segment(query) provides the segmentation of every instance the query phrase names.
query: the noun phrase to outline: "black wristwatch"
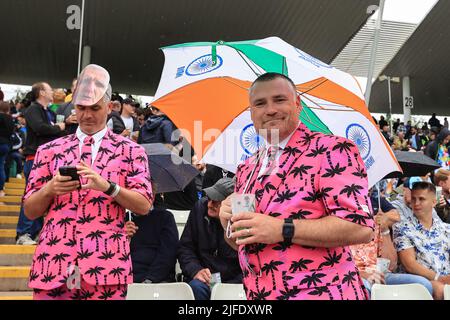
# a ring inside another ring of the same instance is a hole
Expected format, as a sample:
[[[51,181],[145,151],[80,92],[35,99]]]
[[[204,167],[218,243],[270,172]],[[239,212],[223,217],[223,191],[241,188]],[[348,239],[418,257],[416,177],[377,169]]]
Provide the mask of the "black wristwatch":
[[[110,184],[109,188],[104,192],[107,195],[111,196],[113,193],[115,189],[116,185],[114,182],[110,182],[108,181]]]
[[[283,237],[285,242],[290,243],[288,244],[292,243],[292,238],[294,237],[295,229],[294,223],[292,218],[285,218],[284,221],[282,233]]]

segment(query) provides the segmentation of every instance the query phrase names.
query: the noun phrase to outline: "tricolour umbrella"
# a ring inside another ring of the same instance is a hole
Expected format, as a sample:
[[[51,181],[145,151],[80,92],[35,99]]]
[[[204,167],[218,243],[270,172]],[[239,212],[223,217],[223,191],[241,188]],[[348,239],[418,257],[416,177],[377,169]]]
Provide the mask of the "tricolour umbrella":
[[[155,191],[155,193],[163,193],[183,190],[200,172],[188,162],[174,153],[161,143],[151,143],[149,144],[142,144],[148,156],[150,172]]]
[[[201,43],[188,43],[163,48],[165,63],[159,86],[152,104],[164,111],[183,132],[199,156],[204,156],[208,148],[230,150],[244,146],[249,152],[253,148],[248,144],[260,141],[252,132],[251,123],[246,124],[239,135],[244,141],[235,141],[219,146],[213,142],[231,126],[236,126],[236,119],[240,117],[249,118],[245,111],[248,107],[248,90],[252,81],[265,72],[277,72],[289,76],[294,82],[301,95],[302,107],[301,120],[312,130],[345,137],[356,143],[367,168],[370,187],[390,172],[401,170],[391,150],[376,126],[365,104],[363,95],[357,81],[353,77],[318,60],[276,37],[259,40],[233,42]],[[203,161],[224,167],[208,155]],[[233,163],[234,169],[238,163]]]

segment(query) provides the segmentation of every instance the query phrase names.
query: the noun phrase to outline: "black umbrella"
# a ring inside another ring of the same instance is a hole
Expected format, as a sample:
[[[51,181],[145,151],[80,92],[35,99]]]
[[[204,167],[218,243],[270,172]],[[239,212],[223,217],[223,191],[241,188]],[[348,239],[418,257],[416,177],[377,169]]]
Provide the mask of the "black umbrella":
[[[151,177],[157,193],[163,193],[183,190],[200,172],[188,162],[174,153],[161,143],[152,143],[150,144],[141,144],[145,149],[148,156]]]
[[[392,172],[384,178],[396,178],[418,176],[424,176],[430,172],[441,167],[436,161],[432,159],[420,152],[394,151],[394,154],[401,167],[403,171],[403,175],[401,172]]]

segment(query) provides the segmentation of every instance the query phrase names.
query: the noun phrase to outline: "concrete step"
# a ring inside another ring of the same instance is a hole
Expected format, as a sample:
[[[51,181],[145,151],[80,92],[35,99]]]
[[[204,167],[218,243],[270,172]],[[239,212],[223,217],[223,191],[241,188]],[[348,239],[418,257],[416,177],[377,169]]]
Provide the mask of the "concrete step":
[[[16,183],[25,184],[25,179],[23,178],[21,179],[10,177],[8,183]]]
[[[6,182],[4,188],[9,189],[17,189],[24,190],[25,188],[25,183],[18,183]]]
[[[6,204],[13,204],[18,205],[16,204],[21,204],[22,200],[22,196],[18,195],[5,195],[7,196],[0,197],[0,202],[2,202]]]
[[[30,267],[26,266],[0,266],[0,291],[29,291],[28,284],[28,280],[30,271]]]
[[[1,215],[0,218],[0,229],[12,229],[16,228],[18,221],[18,216],[5,216]]]
[[[4,292],[0,292],[0,300],[33,300],[33,292],[31,291],[8,291]]]
[[[3,212],[14,212],[18,214],[20,211],[20,205],[10,205],[2,204],[4,205],[0,205],[0,212],[3,216]]]
[[[24,192],[24,189],[9,189],[5,188],[4,191],[6,195],[11,196],[23,196]]]
[[[16,240],[15,242],[16,230],[14,229],[0,229],[0,244],[15,244]]]
[[[36,246],[32,245],[0,245],[0,266],[31,266],[32,262],[33,255],[36,248]]]

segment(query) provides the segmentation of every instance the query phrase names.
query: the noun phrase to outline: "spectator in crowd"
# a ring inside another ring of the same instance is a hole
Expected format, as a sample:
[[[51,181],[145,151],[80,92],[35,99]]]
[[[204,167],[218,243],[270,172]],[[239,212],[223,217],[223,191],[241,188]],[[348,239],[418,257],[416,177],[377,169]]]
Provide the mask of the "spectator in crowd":
[[[53,95],[53,102],[49,107],[50,110],[55,114],[60,106],[65,103],[64,100],[65,102],[66,93],[65,95],[64,89],[60,88],[56,89],[55,88]]]
[[[16,178],[22,179],[23,163],[24,159],[23,154],[23,146],[26,139],[26,131],[22,131],[22,122],[24,125],[24,118],[20,113],[17,117],[19,124],[15,126],[14,131],[11,136],[10,140],[11,148],[7,157],[5,165],[5,170],[7,177],[8,177],[13,161],[16,163]]]
[[[53,91],[49,84],[42,82],[32,85],[32,96],[33,102],[24,112],[26,123],[27,138],[25,143],[23,155],[25,156],[24,173],[27,185],[28,183],[28,177],[33,166],[36,152],[40,146],[61,136],[64,135],[65,123],[60,123],[54,124],[51,120],[52,116],[48,106],[53,100]],[[33,239],[38,235],[42,227],[43,219],[38,218],[33,221],[27,218],[24,213],[24,208],[22,203],[16,230],[17,234],[17,239],[16,244],[23,245],[32,245],[37,243]]]
[[[429,123],[430,127],[435,127],[440,128],[441,126],[440,122],[436,117],[436,113],[433,113],[431,118],[428,121],[428,125]]]
[[[389,145],[393,144],[392,143],[392,139],[390,135],[389,128],[389,127],[387,124],[382,127],[382,132],[381,132],[384,138],[385,138]]]
[[[397,132],[398,127],[400,126],[400,119],[397,119],[395,123],[393,125],[393,132]]]
[[[122,106],[121,117],[125,125],[125,129],[122,133],[122,135],[133,140],[133,141],[137,141],[138,136],[140,127],[139,128],[139,123],[135,116],[137,103],[131,98],[127,98],[122,101]]]
[[[64,100],[64,102],[66,102],[67,103],[72,101],[72,97],[77,84],[77,78],[74,78],[72,81],[70,92],[71,93],[67,94]]]
[[[447,118],[448,117],[444,117],[444,125],[443,126],[447,129],[449,129],[449,124]]]
[[[4,93],[1,89],[0,87],[0,101],[3,101],[4,99]]]
[[[316,132],[312,133],[305,125],[299,122],[301,107],[300,97],[292,80],[279,73],[266,73],[257,78],[249,90],[251,117],[257,132],[263,135],[268,144],[237,168],[236,194],[250,193],[254,195],[256,212],[232,213],[232,196],[222,202],[220,217],[224,229],[230,221],[232,233],[225,240],[238,251],[243,271],[243,282],[249,299],[367,299],[367,294],[351,255],[349,245],[369,242],[373,237],[374,224],[369,201],[367,176],[363,162],[355,145],[342,137],[326,135]],[[318,273],[320,278],[320,290],[318,286]]]
[[[122,106],[119,100],[115,100],[110,102],[110,105],[111,111],[108,117],[107,127],[113,131],[113,133],[122,135],[121,134],[126,130],[125,124],[121,116]]]
[[[418,131],[417,127],[414,127],[414,126],[410,128],[410,133],[409,144],[413,150],[419,151],[422,150],[423,145],[422,144],[422,140],[418,132]]]
[[[0,101],[0,197],[5,196],[4,187],[5,182],[7,177],[5,170],[5,165],[6,159],[10,149],[11,137],[14,131],[14,123],[12,118],[10,114],[10,104],[4,101]]]
[[[413,218],[413,214],[411,200],[411,190],[414,183],[426,181],[419,177],[411,177],[406,179],[403,183],[401,192],[403,196],[402,197],[398,197],[394,200],[390,202],[395,208],[400,215],[402,221]],[[433,217],[438,218],[437,212],[433,208]]]
[[[126,221],[127,236],[131,237],[130,249],[133,271],[134,283],[150,283],[175,282],[175,269],[177,254],[179,236],[177,226],[173,214],[165,209],[157,207],[155,202],[155,207],[150,211],[148,215],[136,215],[132,214],[132,221]]]
[[[214,186],[204,189],[207,196],[197,201],[190,213],[181,238],[178,253],[178,260],[185,280],[192,287],[196,300],[206,300],[210,298],[211,290],[210,285],[212,274],[220,273],[221,282],[226,283],[242,283],[242,275],[238,260],[237,253],[227,243],[224,238],[224,230],[219,220],[219,211],[221,202],[234,191],[234,181],[230,178],[221,178]]]
[[[350,247],[354,259],[365,285],[370,293],[373,283],[380,283],[390,285],[416,283],[424,285],[432,295],[432,286],[430,281],[423,277],[404,273],[396,273],[398,258],[391,236],[391,232],[392,226],[400,221],[400,216],[396,209],[382,196],[378,197],[373,191],[371,194],[371,202],[375,216],[376,225],[375,226],[375,237],[370,243],[351,246]],[[377,268],[377,258],[387,259],[389,262],[388,270],[384,271]]]
[[[132,282],[132,272],[129,254],[129,243],[125,235],[125,209],[144,215],[150,211],[153,196],[149,178],[148,160],[144,149],[133,142],[109,131],[106,126],[108,107],[111,91],[108,72],[100,66],[91,64],[85,67],[81,73],[73,98],[79,127],[75,134],[66,136],[39,147],[36,156],[36,164],[31,171],[24,199],[25,213],[29,219],[35,219],[46,214],[45,225],[40,237],[34,256],[30,274],[29,287],[34,289],[34,299],[74,299],[126,299],[127,284]],[[72,180],[71,176],[61,175],[59,170],[61,166],[76,166],[77,173],[81,178]]]
[[[438,215],[444,223],[450,223],[450,170],[440,169],[434,173],[434,184],[437,186],[442,188],[442,194],[435,208]]]
[[[408,151],[409,149],[409,143],[407,139],[406,140],[404,131],[400,131],[397,131],[397,135],[394,137],[393,142],[393,149],[395,150],[404,151]]]
[[[144,125],[140,130],[138,139],[138,143],[159,143],[170,144],[174,146],[180,142],[173,134],[176,128],[172,121],[162,112],[156,107],[152,106],[151,108],[153,113],[146,121]]]
[[[394,244],[398,252],[401,265],[401,269],[409,273],[419,275],[424,277],[431,281],[433,288],[433,295],[435,299],[443,300],[443,289],[445,284],[450,284],[450,225],[444,223],[438,218],[434,218],[432,212],[433,208],[436,204],[436,190],[433,184],[426,182],[418,182],[413,185],[411,193],[411,202],[414,215],[412,219],[408,219],[394,225]]]
[[[56,115],[63,115],[66,127],[66,134],[74,134],[76,131],[78,127],[77,118],[75,114],[76,111],[74,106],[72,102],[72,94],[70,94],[70,98],[69,99],[65,99],[65,102],[60,105],[56,111]],[[72,90],[75,90],[76,82],[77,84],[77,79],[74,79],[72,83]]]
[[[448,170],[450,169],[450,163],[449,150],[448,145],[450,141],[450,132],[447,128],[443,128],[438,134],[436,139],[430,142],[425,150],[425,154],[431,158],[437,161],[442,168]]]
[[[138,121],[140,129],[145,124],[146,118],[145,119],[146,114],[144,113],[146,113],[144,109],[138,108],[140,109],[136,109],[136,117]]]
[[[384,116],[380,116],[380,119],[378,123],[381,131],[382,129],[383,131],[383,127],[386,125],[388,125],[387,121],[385,120]]]

